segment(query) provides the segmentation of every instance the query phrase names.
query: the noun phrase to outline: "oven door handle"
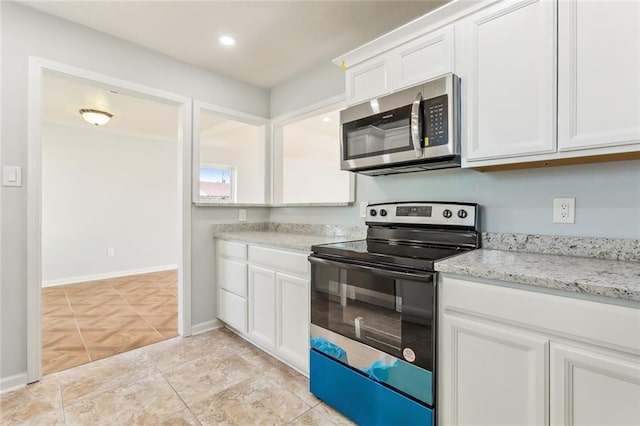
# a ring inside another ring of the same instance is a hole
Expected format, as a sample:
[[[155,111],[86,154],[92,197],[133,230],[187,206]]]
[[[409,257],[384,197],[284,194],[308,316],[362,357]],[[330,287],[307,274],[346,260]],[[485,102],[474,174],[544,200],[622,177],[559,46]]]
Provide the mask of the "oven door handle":
[[[432,277],[434,273],[428,272],[421,274],[384,269],[370,266],[338,261],[330,260],[312,255],[307,259],[312,263],[341,268],[366,272],[384,276],[422,281],[429,281]]]

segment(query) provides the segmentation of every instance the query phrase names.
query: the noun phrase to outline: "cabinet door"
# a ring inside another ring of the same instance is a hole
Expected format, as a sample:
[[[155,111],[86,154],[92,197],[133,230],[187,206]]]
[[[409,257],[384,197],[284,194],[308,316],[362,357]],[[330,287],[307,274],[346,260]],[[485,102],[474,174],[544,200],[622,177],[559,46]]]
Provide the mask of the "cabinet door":
[[[371,59],[351,67],[346,70],[346,96],[348,104],[356,104],[391,92],[390,61],[388,56],[383,55]]]
[[[392,51],[393,91],[411,86],[453,71],[453,25],[425,35]]]
[[[577,425],[640,425],[640,357],[625,358],[597,349],[592,350],[551,342],[551,387],[550,391],[551,424],[568,426]]]
[[[463,154],[467,161],[501,158],[555,152],[556,146],[556,1],[529,0],[516,2],[501,2],[472,15],[460,23],[458,28],[462,44],[455,65],[461,77],[466,132],[463,141]]]
[[[441,415],[440,424],[453,425],[541,425],[547,422],[548,339],[515,328],[489,325],[445,314],[443,318],[443,331],[441,351],[442,370],[438,380],[442,385],[439,405]]]
[[[562,0],[559,5],[559,55],[558,144],[560,150],[602,147],[640,142],[640,1],[590,1]]]
[[[308,372],[309,346],[309,328],[310,280],[277,273],[276,277],[277,287],[278,331],[278,351],[281,355],[304,371]]]
[[[219,258],[218,263],[218,287],[224,289],[241,297],[246,298],[247,294],[247,264],[237,262],[222,258]]]
[[[259,344],[271,349],[275,349],[276,324],[276,295],[275,272],[265,269],[253,266],[249,266],[249,295],[248,299],[249,309],[249,333],[252,339]]]

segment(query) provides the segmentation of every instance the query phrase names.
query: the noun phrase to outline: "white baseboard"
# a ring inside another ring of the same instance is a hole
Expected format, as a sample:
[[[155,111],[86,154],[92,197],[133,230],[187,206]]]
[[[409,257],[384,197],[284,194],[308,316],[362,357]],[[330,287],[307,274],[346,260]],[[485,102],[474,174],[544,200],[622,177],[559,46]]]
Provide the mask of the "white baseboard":
[[[80,276],[44,281],[42,283],[42,287],[47,287],[63,285],[91,281],[113,278],[135,275],[154,272],[159,272],[168,270],[177,269],[177,265],[167,265],[120,271],[117,271],[99,274]]]
[[[193,325],[191,326],[192,335],[195,335],[203,333],[223,327],[223,323],[217,319],[213,319],[215,320],[208,321]]]
[[[27,385],[27,372],[7,377],[0,378],[0,394],[4,394],[24,387]]]

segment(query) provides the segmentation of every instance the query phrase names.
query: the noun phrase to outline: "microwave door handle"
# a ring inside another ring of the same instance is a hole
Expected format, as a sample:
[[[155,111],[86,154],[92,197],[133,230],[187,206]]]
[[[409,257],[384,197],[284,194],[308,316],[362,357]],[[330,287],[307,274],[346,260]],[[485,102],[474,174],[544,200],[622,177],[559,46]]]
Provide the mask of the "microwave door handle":
[[[423,155],[423,149],[421,145],[421,137],[420,114],[420,105],[422,101],[422,93],[418,93],[412,105],[410,126],[411,128],[411,137],[415,153],[417,158],[421,158]]]

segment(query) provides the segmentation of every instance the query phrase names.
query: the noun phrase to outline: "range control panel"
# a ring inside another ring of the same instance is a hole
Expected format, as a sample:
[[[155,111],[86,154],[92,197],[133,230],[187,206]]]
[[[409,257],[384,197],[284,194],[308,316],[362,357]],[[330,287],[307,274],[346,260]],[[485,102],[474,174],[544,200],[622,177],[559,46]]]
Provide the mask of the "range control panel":
[[[478,206],[472,203],[421,202],[401,202],[399,203],[380,203],[367,205],[366,224],[386,223],[384,224],[406,224],[445,225],[475,227],[476,223]]]

